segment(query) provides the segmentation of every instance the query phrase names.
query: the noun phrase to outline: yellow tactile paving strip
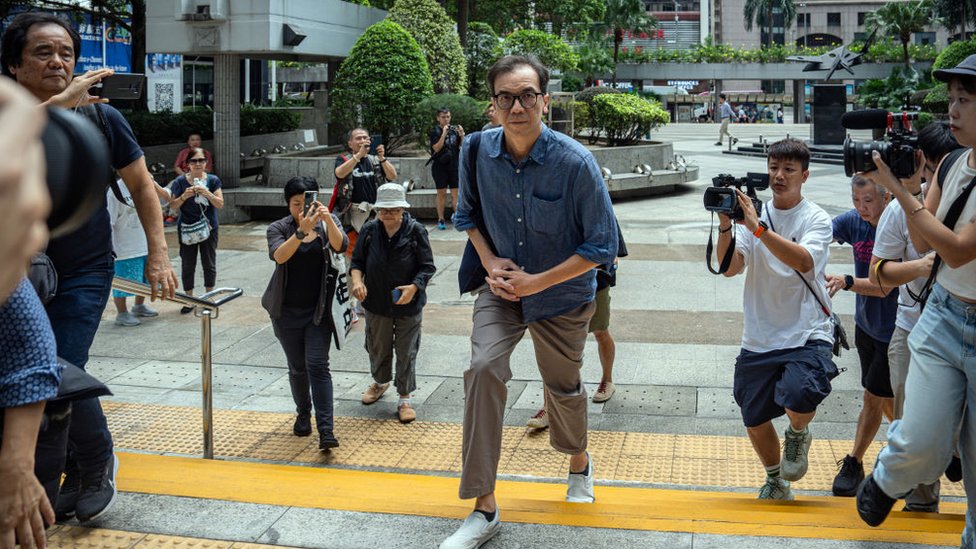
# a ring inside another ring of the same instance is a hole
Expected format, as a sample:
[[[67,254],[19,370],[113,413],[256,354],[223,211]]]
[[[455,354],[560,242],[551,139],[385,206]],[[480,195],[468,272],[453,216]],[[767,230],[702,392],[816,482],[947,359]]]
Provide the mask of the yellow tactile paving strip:
[[[288,549],[283,546],[266,545],[249,543],[140,533],[105,529],[64,526],[55,526],[47,532],[48,547],[52,549],[80,549],[84,548],[101,549]]]
[[[941,515],[894,512],[880,528],[869,528],[859,520],[851,498],[800,495],[795,502],[760,501],[751,493],[597,486],[594,505],[565,503],[565,483],[514,481],[499,481],[495,489],[503,521],[585,527],[715,534],[872,541],[944,545],[957,545],[964,522],[964,503],[943,503]],[[125,453],[120,453],[119,488],[124,491],[184,497],[238,501],[258,504],[460,519],[470,512],[470,502],[457,499],[457,479],[452,477],[261,463]]]
[[[326,454],[317,449],[317,437],[294,437],[291,432],[294,415],[285,413],[216,410],[214,422],[215,455],[222,457],[343,466],[460,473],[461,463],[461,428],[458,424],[417,421],[404,426],[395,420],[337,417],[335,431],[341,447]],[[762,482],[762,472],[748,438],[623,432],[590,431],[589,446],[598,480],[718,487],[757,487]],[[201,412],[197,408],[102,402],[117,448],[152,453],[202,455]],[[549,448],[548,434],[517,427],[504,427],[499,474],[562,478],[568,469],[568,457]],[[809,471],[803,480],[793,484],[799,490],[829,491],[837,469],[836,462],[848,453],[852,441],[815,439],[811,448]],[[943,481],[943,495],[964,496],[962,484]],[[869,471],[881,444],[876,442],[866,454],[866,467]]]

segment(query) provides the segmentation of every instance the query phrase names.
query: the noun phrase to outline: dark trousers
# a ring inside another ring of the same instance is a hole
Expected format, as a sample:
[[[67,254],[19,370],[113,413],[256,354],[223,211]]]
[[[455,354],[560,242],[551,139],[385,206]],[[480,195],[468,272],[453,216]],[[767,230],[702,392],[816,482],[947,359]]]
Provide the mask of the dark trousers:
[[[218,232],[215,228],[208,239],[200,243],[191,245],[180,244],[179,252],[182,265],[182,281],[184,291],[191,291],[194,287],[194,280],[198,251],[203,265],[204,283],[204,288],[214,288],[216,280],[216,253],[218,242]]]
[[[59,285],[56,297],[47,304],[46,308],[56,339],[58,356],[84,370],[88,360],[90,349],[109,295],[114,272],[113,262],[110,258],[105,264],[79,270],[68,275],[59,277]],[[113,444],[104,413],[97,398],[74,401],[72,410],[68,445],[70,457],[81,471],[92,472],[99,470],[112,455]]]
[[[323,326],[315,326],[310,315],[299,319],[289,317],[286,309],[282,319],[272,321],[274,332],[282,347],[288,363],[290,387],[298,414],[309,414],[314,406],[318,433],[325,435],[333,435],[333,388],[329,362],[330,333],[323,319]]]

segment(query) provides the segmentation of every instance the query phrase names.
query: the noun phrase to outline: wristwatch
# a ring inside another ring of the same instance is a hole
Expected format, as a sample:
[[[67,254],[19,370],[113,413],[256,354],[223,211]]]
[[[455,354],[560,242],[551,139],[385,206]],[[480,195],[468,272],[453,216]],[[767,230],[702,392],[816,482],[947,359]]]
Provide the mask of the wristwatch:
[[[754,231],[753,235],[757,238],[761,237],[764,232],[768,230],[768,224],[761,220],[758,223],[757,229]]]
[[[304,233],[300,228],[296,230],[295,235],[297,239],[302,240],[308,235]]]
[[[853,287],[854,283],[854,278],[852,275],[848,274],[844,276],[845,284],[843,288],[846,291],[848,291]]]

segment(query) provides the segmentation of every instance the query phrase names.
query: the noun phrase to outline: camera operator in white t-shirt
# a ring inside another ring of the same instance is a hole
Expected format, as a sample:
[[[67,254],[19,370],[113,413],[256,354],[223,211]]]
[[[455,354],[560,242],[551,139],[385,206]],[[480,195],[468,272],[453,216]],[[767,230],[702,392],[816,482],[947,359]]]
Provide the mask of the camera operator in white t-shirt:
[[[765,205],[760,217],[747,194],[736,190],[744,218],[734,226],[729,216],[720,213],[718,257],[724,257],[735,233],[735,251],[725,276],[730,277],[746,272],[744,292],[744,326],[741,352],[736,361],[734,377],[734,395],[751,441],[767,473],[766,481],[759,493],[759,499],[793,500],[790,483],[803,477],[808,467],[808,454],[812,438],[808,425],[815,416],[817,407],[831,391],[830,380],[839,373],[831,358],[833,338],[828,308],[830,303],[825,287],[825,269],[832,236],[831,219],[824,210],[802,196],[802,187],[809,175],[809,150],[803,142],[788,138],[770,145],[767,162],[773,200]],[[779,438],[771,420],[786,414],[789,420],[781,457]]]

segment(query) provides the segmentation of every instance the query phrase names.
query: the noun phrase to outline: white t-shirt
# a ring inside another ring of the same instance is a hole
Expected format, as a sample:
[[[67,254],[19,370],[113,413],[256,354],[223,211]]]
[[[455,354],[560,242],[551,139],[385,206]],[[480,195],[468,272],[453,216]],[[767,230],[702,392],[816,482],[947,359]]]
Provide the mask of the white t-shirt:
[[[873,255],[882,259],[909,261],[918,259],[922,256],[916,251],[911,241],[905,212],[898,201],[894,199],[883,212],[877,227],[873,251]],[[907,284],[899,287],[899,298],[895,325],[909,332],[913,329],[921,314],[920,307],[911,296],[909,289],[916,295],[920,293],[926,281],[926,276],[912,280]]]
[[[736,251],[743,255],[747,269],[743,295],[744,325],[741,347],[752,352],[761,352],[800,347],[812,339],[833,343],[831,322],[818,303],[817,299],[793,269],[778,259],[742,225],[736,225]],[[803,246],[811,255],[814,263],[813,271],[802,274],[812,288],[817,291],[821,302],[829,309],[831,305],[825,285],[825,273],[828,256],[828,249],[833,237],[830,217],[822,208],[804,198],[798,205],[788,210],[777,210],[770,202],[765,205],[762,217],[776,233]]]
[[[952,204],[961,194],[963,190],[976,175],[976,171],[969,167],[967,160],[972,151],[962,155],[951,168],[942,187],[942,192],[936,216],[941,221],[945,218]],[[971,261],[961,267],[954,269],[943,263],[937,275],[937,282],[954,295],[971,300],[976,300],[976,261]],[[976,189],[968,198],[965,206],[953,230],[958,234],[967,226],[976,222]]]
[[[107,203],[112,231],[113,248],[117,259],[124,260],[148,255],[148,244],[132,198],[124,184],[120,180],[118,186],[122,195],[128,203],[123,205],[116,197],[111,188],[107,190]]]

